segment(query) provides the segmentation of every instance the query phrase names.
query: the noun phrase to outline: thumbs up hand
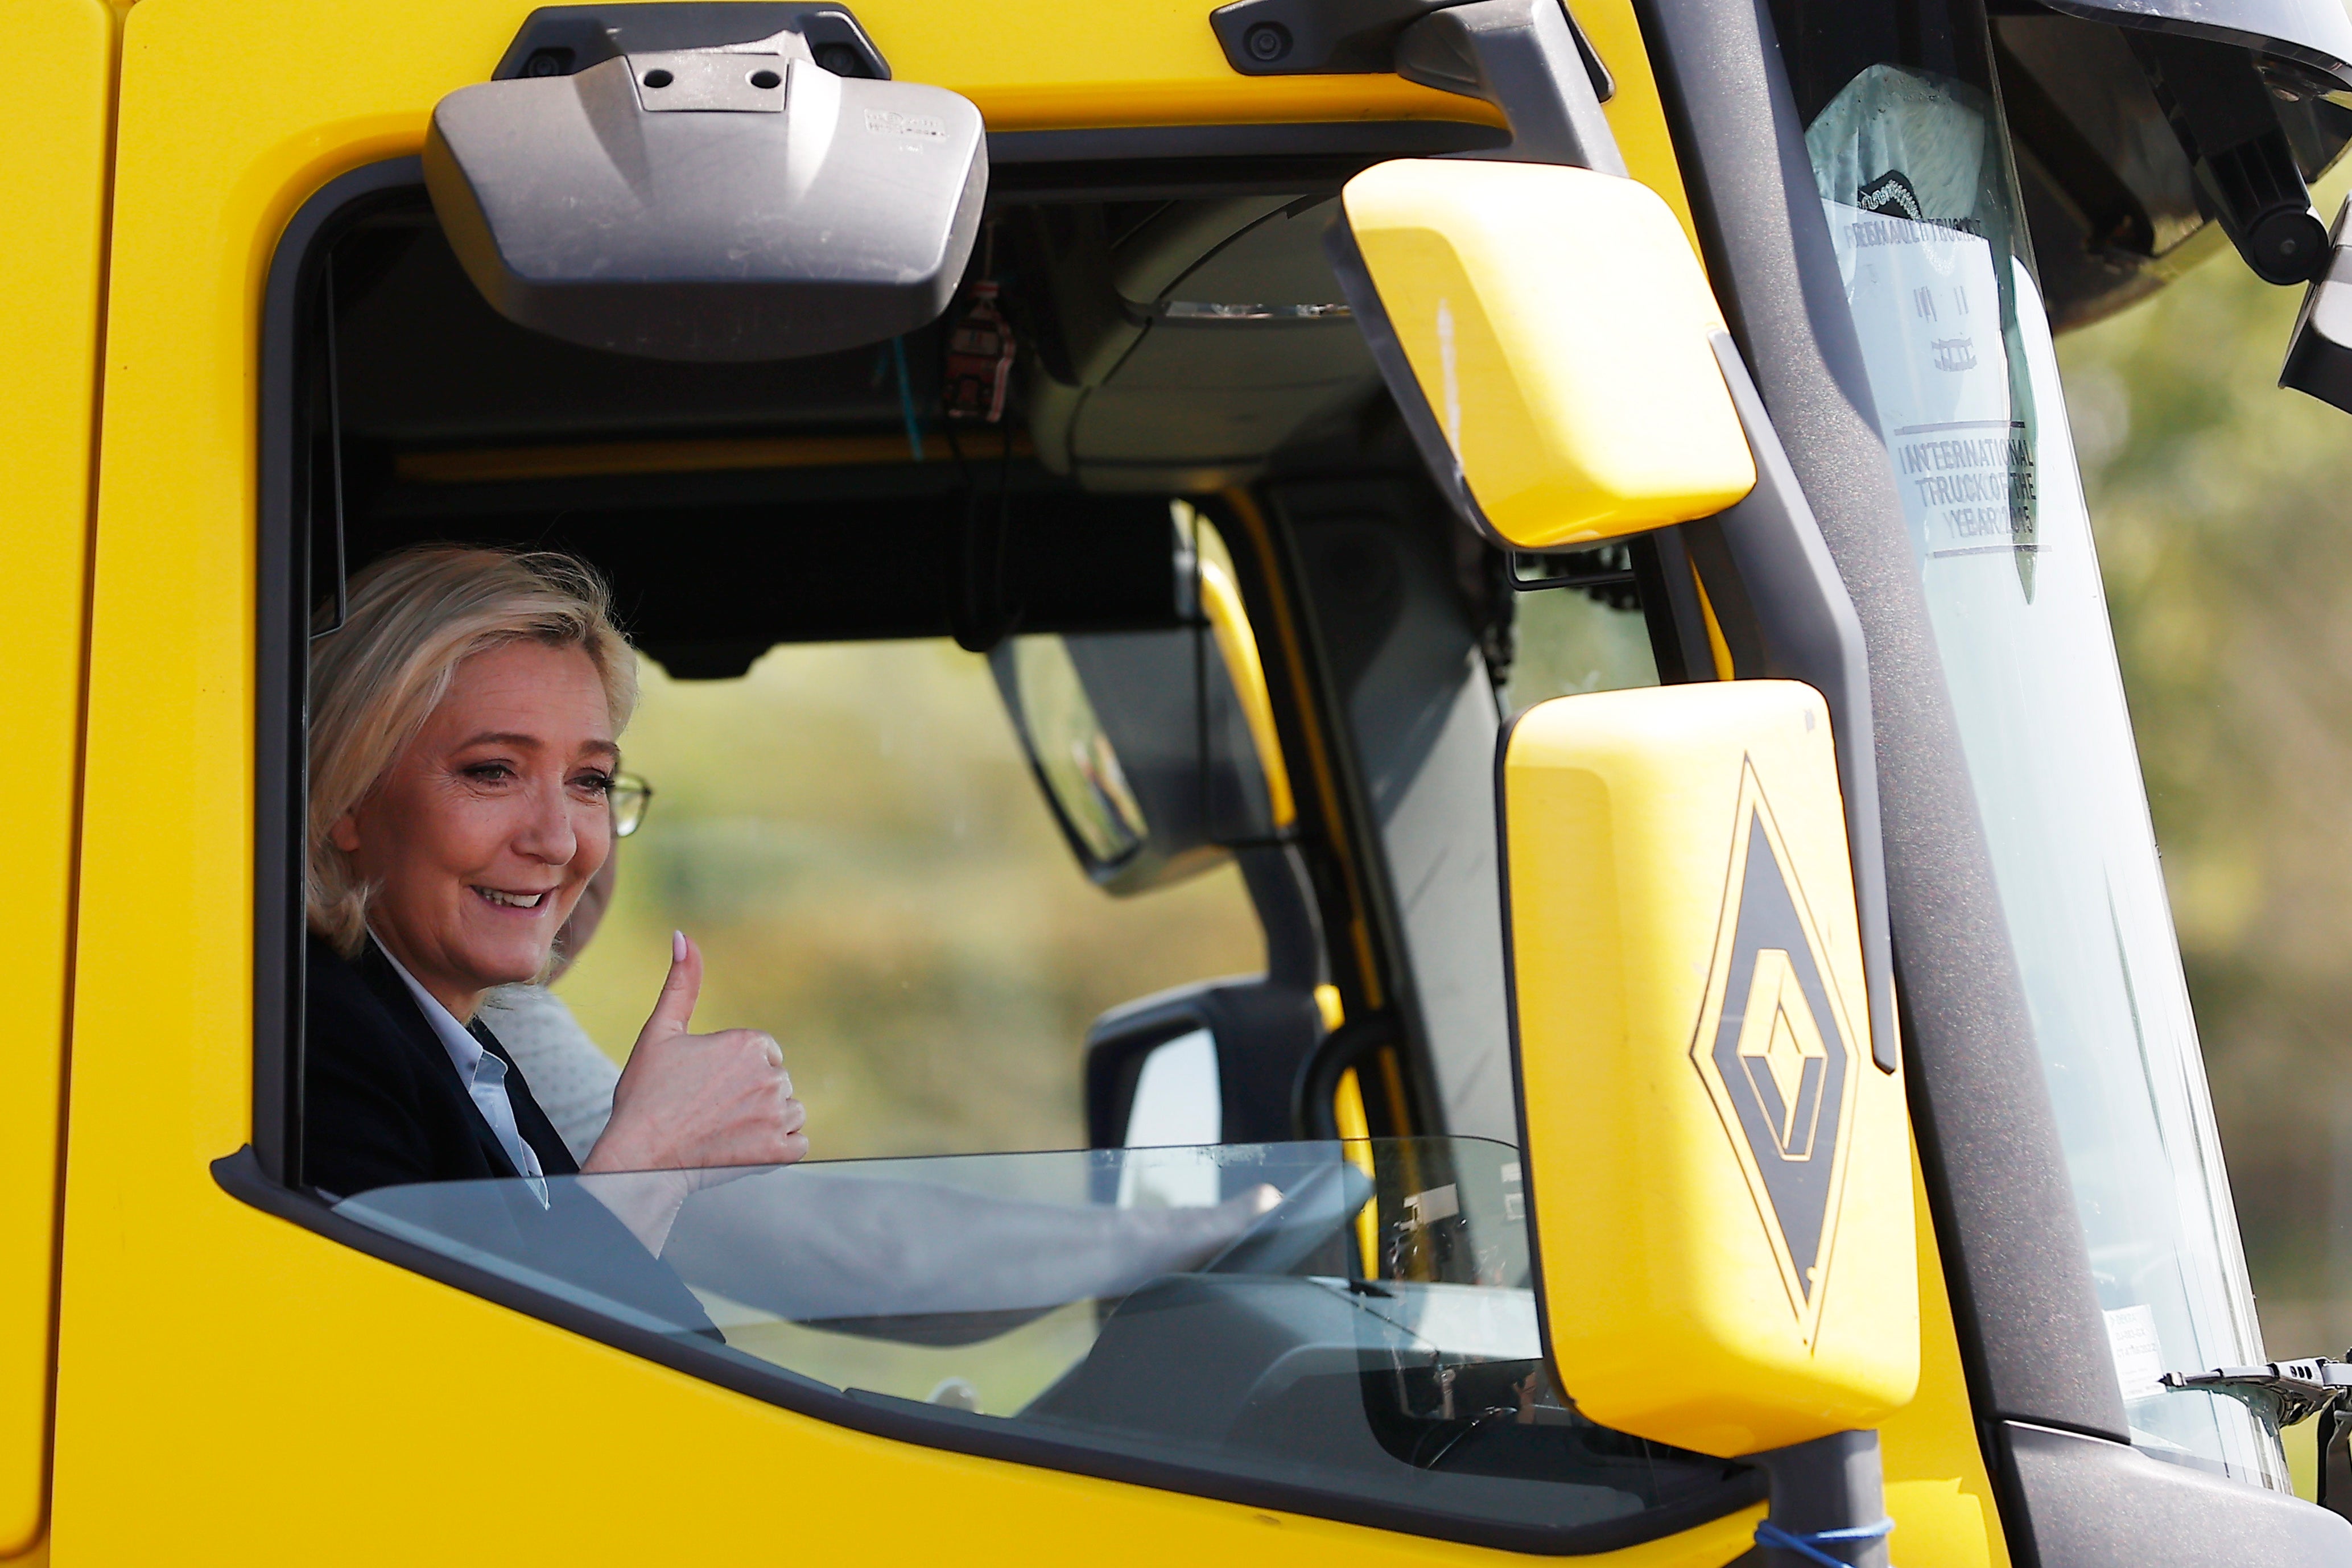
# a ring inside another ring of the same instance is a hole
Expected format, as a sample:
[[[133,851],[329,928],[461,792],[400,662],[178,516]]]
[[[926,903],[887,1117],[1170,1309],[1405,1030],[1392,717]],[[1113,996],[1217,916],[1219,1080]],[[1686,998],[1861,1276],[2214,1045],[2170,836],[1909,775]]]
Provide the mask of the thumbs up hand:
[[[671,969],[614,1090],[613,1117],[582,1167],[583,1174],[625,1171],[695,1170],[792,1163],[808,1153],[804,1109],[793,1095],[781,1047],[772,1036],[751,1029],[730,1029],[699,1036],[688,1031],[703,973],[699,948],[681,933],[674,933]]]

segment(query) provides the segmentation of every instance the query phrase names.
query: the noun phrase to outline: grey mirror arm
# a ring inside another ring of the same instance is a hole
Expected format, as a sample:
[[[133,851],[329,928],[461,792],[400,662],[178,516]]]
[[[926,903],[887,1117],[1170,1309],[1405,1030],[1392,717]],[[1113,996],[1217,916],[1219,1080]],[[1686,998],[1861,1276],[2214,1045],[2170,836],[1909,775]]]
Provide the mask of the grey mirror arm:
[[[1715,519],[1761,642],[1766,675],[1804,681],[1822,693],[1830,708],[1846,818],[1874,1062],[1883,1072],[1895,1071],[1900,1060],[1899,1023],[1895,1013],[1890,922],[1867,647],[1858,614],[1744,360],[1727,335],[1717,334],[1712,343],[1756,460],[1759,482],[1750,495]]]
[[[1405,28],[1394,50],[1397,74],[1418,84],[1485,100],[1502,110],[1514,137],[1508,148],[1475,154],[1483,158],[1571,165],[1624,177],[1628,172],[1605,118],[1581,42],[1559,0],[1477,0],[1435,12]]]
[[[1210,22],[1232,68],[1243,75],[1360,74],[1391,70],[1420,85],[1490,102],[1503,110],[1514,141],[1500,153],[1480,152],[1475,157],[1567,164],[1622,175],[1627,173],[1600,106],[1615,93],[1612,75],[1559,0],[1236,0],[1212,12]]]

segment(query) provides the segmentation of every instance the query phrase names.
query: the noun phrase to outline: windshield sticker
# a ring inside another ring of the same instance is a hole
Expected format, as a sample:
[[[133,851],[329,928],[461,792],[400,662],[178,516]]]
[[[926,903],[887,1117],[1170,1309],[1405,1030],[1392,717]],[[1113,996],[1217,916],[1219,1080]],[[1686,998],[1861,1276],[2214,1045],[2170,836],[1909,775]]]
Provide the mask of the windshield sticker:
[[[2010,556],[2029,601],[2039,540],[2034,398],[2019,337],[2015,285],[2006,268],[2007,236],[1992,232],[2007,205],[1989,184],[2000,177],[1998,160],[1988,156],[1988,118],[1962,85],[1880,65],[1856,78],[1808,130],[1808,145],[1908,523],[1923,563],[1988,553]]]

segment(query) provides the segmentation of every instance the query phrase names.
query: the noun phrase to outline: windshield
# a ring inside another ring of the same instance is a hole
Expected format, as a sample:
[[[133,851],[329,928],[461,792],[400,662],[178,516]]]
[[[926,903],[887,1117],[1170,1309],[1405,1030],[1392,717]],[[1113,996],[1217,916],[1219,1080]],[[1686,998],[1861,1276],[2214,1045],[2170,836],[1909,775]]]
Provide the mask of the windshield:
[[[2163,1371],[2259,1362],[2262,1349],[2113,645],[2047,321],[2023,237],[1997,104],[1957,72],[1981,54],[1981,25],[1951,24],[1946,68],[1880,59],[1852,72],[1810,116],[1807,141],[1909,530],[2054,1106],[2134,1441],[2146,1450],[2284,1485],[2274,1442],[2233,1402],[2159,1389]]]
[[[780,1397],[841,1394],[874,1411],[984,1426],[1092,1458],[1144,1461],[1350,1500],[1346,1514],[1428,1530],[1432,1517],[1483,1521],[1496,1544],[1550,1545],[1654,1508],[1680,1508],[1695,1523],[1761,1495],[1741,1467],[1613,1433],[1585,1421],[1543,1372],[1517,1151],[1478,1140],[1436,1138],[939,1157],[701,1173],[656,1261],[609,1221],[628,1183],[677,1179],[679,1173],[555,1179],[545,1208],[516,1180],[378,1188],[337,1205],[345,1217],[607,1318],[775,1374]]]

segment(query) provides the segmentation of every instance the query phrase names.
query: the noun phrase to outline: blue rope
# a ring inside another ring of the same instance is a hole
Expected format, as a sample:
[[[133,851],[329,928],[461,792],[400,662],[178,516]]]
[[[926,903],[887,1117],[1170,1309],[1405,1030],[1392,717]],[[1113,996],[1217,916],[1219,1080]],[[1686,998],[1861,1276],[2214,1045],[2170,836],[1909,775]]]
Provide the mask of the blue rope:
[[[1759,1547],[1791,1552],[1826,1568],[1853,1568],[1850,1560],[1833,1556],[1821,1548],[1826,1543],[1875,1541],[1890,1535],[1895,1527],[1893,1520],[1887,1517],[1873,1524],[1822,1531],[1801,1534],[1789,1531],[1767,1521],[1758,1523],[1754,1539]]]
[[[925,459],[922,436],[912,391],[903,338],[893,338],[890,342],[902,415],[913,462],[921,464]]]

